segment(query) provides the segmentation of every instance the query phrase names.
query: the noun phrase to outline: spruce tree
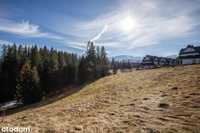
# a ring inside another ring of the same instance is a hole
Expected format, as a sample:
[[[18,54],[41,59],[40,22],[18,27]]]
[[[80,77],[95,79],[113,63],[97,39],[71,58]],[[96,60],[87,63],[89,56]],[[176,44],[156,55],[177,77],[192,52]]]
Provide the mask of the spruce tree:
[[[30,104],[41,100],[42,96],[42,91],[40,87],[40,81],[38,73],[36,67],[31,67],[31,62],[29,61],[27,61],[23,66],[20,72],[19,78],[17,79],[16,94],[16,99],[19,101],[23,102],[25,104]]]
[[[80,62],[78,68],[78,77],[79,83],[83,83],[87,81],[87,71],[86,60],[84,56],[82,56],[82,59],[81,57]]]
[[[88,43],[87,50],[86,55],[87,53],[86,58],[86,66],[87,76],[87,80],[91,81],[95,79],[96,71],[97,58],[95,57],[97,57],[96,54],[96,50],[94,44],[94,42],[89,41]]]
[[[101,62],[101,76],[106,76],[108,74],[109,68],[109,63],[105,49],[106,48],[102,46],[101,49],[101,58],[100,56]]]

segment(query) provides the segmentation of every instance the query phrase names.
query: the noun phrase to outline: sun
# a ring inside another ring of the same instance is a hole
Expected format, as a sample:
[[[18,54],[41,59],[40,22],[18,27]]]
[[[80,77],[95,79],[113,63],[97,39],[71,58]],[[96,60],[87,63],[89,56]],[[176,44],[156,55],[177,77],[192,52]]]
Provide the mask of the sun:
[[[120,21],[120,27],[123,31],[128,32],[132,31],[135,26],[136,25],[134,19],[130,16],[125,17],[123,20]]]

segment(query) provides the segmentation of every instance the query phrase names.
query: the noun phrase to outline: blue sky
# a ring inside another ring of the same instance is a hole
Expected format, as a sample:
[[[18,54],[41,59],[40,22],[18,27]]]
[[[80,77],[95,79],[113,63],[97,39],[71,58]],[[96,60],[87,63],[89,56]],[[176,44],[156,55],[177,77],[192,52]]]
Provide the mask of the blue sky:
[[[121,55],[143,56],[147,54],[162,56],[177,54],[179,50],[189,44],[200,45],[200,0],[120,0],[0,0],[0,44],[4,43],[9,44],[14,42],[18,44],[31,45],[37,44],[37,45],[42,46],[46,45],[61,50],[81,53],[85,48],[88,40],[93,40],[97,45],[106,47],[107,51],[110,56]]]

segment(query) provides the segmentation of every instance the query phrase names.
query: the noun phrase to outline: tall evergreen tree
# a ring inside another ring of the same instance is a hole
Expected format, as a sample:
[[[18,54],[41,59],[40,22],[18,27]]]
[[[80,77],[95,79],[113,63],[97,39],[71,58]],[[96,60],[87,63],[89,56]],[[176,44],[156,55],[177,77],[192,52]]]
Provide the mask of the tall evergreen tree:
[[[36,102],[41,100],[42,96],[42,91],[40,87],[40,81],[38,73],[36,67],[31,67],[31,62],[29,61],[27,61],[23,66],[20,72],[20,73],[19,77],[17,81],[16,92],[16,98],[18,101],[22,101],[23,103],[28,104]]]
[[[39,66],[41,59],[40,54],[38,50],[37,46],[35,46],[31,48],[30,58],[31,62],[31,65],[34,66]]]
[[[88,79],[86,79],[91,81],[95,79],[96,71],[97,58],[96,54],[96,50],[94,44],[94,42],[89,41],[87,46],[87,50],[86,55],[87,53],[86,58],[86,67],[87,75]]]
[[[100,57],[101,61],[101,76],[106,76],[108,74],[109,68],[109,63],[106,52],[104,47],[102,45],[101,50],[101,59]]]
[[[82,56],[80,60],[80,62],[78,68],[78,77],[79,83],[85,83],[83,82],[87,81],[87,71],[86,60],[84,56]]]

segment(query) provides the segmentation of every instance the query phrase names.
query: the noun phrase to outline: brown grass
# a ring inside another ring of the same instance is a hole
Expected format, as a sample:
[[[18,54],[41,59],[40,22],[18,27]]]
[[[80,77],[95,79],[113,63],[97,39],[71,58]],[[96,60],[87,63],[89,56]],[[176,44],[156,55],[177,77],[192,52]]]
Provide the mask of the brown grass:
[[[134,72],[121,73],[103,78],[85,87],[78,92],[72,95],[47,105],[41,106],[37,108],[31,108],[15,114],[6,117],[2,123],[0,123],[0,127],[5,126],[30,126],[33,133],[41,132],[48,133],[80,132],[87,133],[103,133],[107,132],[120,133],[155,133],[153,132],[168,133],[174,132],[183,133],[200,133],[200,65],[194,65],[190,66],[181,66],[173,68],[163,68],[151,70],[133,71]]]

